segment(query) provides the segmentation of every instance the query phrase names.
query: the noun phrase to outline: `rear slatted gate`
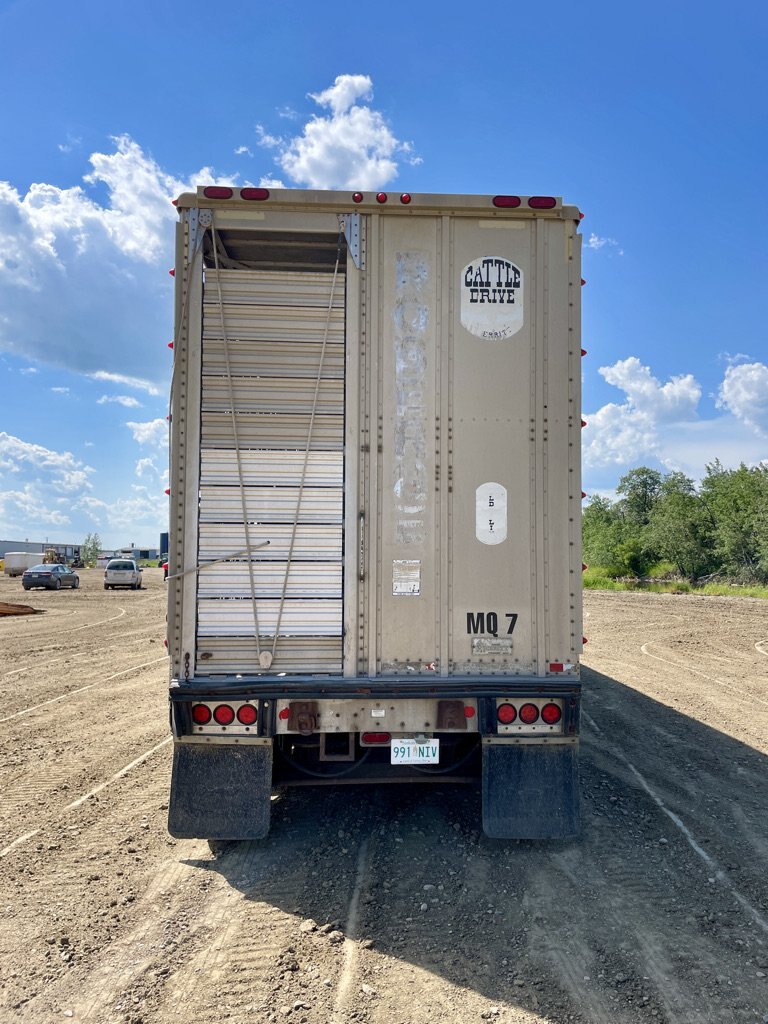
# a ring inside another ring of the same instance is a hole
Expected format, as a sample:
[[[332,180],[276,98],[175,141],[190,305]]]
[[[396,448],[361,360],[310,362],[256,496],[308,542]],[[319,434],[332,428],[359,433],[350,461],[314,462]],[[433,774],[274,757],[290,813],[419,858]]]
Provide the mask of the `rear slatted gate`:
[[[284,673],[342,673],[342,581],[344,338],[345,281],[340,267],[329,318],[332,278],[330,273],[219,270],[206,272],[203,309],[202,446],[201,453],[199,555],[196,676],[261,671],[255,634],[250,575],[245,554],[246,542],[232,416],[236,417],[246,512],[248,520],[261,649],[272,650],[278,618],[280,622],[272,671]],[[326,324],[328,329],[311,441],[298,517],[297,507]],[[224,301],[226,338],[222,337],[219,288]],[[226,372],[227,354],[231,371],[234,411]],[[207,562],[236,554],[236,558],[205,568]],[[291,564],[287,561],[295,521],[296,533]]]

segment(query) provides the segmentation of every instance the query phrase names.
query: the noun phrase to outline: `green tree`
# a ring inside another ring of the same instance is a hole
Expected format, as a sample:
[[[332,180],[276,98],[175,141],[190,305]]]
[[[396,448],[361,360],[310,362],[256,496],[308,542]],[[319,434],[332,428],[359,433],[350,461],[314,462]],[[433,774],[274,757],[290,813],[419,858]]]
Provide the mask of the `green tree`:
[[[733,578],[747,582],[762,581],[768,577],[768,565],[765,558],[765,530],[768,517],[768,468],[764,466],[748,468],[742,463],[737,470],[725,470],[718,460],[706,466],[707,474],[701,485],[701,498],[709,514],[713,530],[714,551],[723,571]]]
[[[86,565],[94,565],[101,550],[101,539],[97,533],[88,533],[81,547],[81,558]]]
[[[618,502],[619,512],[628,522],[641,527],[646,525],[661,493],[663,478],[661,473],[647,467],[639,467],[631,470],[621,478],[617,487],[617,494],[623,495],[623,499]]]
[[[642,575],[646,570],[648,561],[643,549],[643,544],[640,530],[635,524],[627,522],[621,513],[621,505],[603,497],[594,496],[585,508],[582,517],[582,539],[584,559],[588,565],[604,567],[612,576]]]
[[[647,530],[647,542],[660,556],[672,562],[681,575],[693,581],[717,568],[717,563],[712,546],[712,522],[705,505],[696,493],[693,482],[681,472],[664,475],[659,496],[650,515]]]

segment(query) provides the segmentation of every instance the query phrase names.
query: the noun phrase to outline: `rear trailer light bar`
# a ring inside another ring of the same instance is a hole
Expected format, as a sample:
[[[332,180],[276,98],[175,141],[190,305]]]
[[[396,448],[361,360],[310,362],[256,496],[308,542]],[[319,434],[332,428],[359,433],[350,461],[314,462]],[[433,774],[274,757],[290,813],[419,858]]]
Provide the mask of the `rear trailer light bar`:
[[[259,709],[256,702],[228,700],[210,700],[200,701],[189,704],[190,733],[194,735],[243,735],[256,734],[259,717]]]
[[[496,698],[496,729],[499,735],[523,733],[527,735],[535,734],[562,735],[564,731],[565,720],[564,713],[564,701],[560,699],[522,698],[502,698]]]
[[[328,194],[336,205],[350,201],[356,206],[380,207],[390,203],[403,206],[427,206],[443,205],[446,197],[427,194],[420,195],[407,192],[391,194],[383,191],[375,192],[354,191],[349,193],[336,192]],[[271,199],[276,202],[297,200],[292,190],[278,190],[274,196],[268,188],[250,186],[241,188],[226,186],[209,185],[197,188],[197,198],[220,202],[232,201],[267,202]],[[477,195],[461,199],[471,198],[471,205],[480,208],[486,206],[501,210],[538,211],[562,210],[563,206],[561,198],[552,196],[521,196],[509,194]],[[174,204],[185,206],[180,197]],[[313,195],[323,196],[322,191]]]

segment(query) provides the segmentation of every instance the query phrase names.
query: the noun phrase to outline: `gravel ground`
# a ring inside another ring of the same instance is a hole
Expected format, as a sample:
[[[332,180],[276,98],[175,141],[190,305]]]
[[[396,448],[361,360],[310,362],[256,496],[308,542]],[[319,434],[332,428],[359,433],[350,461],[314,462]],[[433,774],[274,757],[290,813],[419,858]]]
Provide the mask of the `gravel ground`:
[[[160,570],[150,569],[142,591],[103,591],[99,570],[84,570],[79,591],[22,593],[20,581],[0,576],[0,600],[29,603],[45,614],[0,620],[0,781],[4,811],[0,825],[0,1020],[49,1024],[62,1020],[114,1024],[262,1024],[464,1024],[475,1021],[715,1024],[768,1021],[768,603],[747,599],[587,592],[582,777],[584,832],[579,842],[493,842],[480,832],[479,792],[450,786],[296,789],[274,800],[272,833],[264,842],[229,844],[215,858],[203,841],[174,841],[165,830],[170,759],[163,643],[165,592]]]

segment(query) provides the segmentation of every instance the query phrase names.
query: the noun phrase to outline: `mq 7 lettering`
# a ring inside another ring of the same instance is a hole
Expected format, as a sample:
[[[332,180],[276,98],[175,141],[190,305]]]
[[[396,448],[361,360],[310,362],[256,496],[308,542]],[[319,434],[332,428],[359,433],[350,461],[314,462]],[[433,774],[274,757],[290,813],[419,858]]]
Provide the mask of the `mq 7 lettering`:
[[[499,613],[493,611],[467,612],[467,634],[474,635],[486,634],[497,638],[499,634]],[[506,635],[511,635],[514,631],[518,617],[518,613],[503,613],[508,623],[502,623],[502,628],[506,625]]]

